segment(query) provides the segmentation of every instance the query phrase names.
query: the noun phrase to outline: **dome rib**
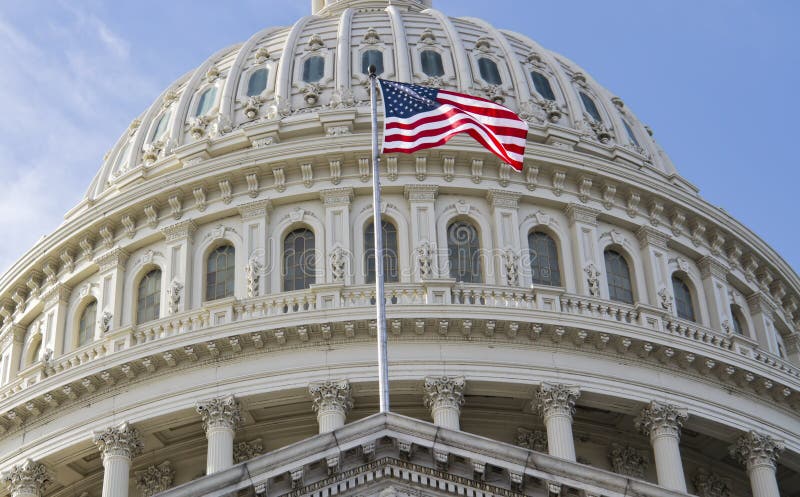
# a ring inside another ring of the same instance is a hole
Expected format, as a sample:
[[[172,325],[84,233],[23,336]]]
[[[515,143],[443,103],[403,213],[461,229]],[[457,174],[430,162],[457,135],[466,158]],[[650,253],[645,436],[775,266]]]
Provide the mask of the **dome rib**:
[[[291,28],[287,36],[283,50],[278,65],[278,72],[276,80],[275,99],[277,105],[281,105],[285,102],[289,103],[291,100],[291,90],[292,68],[294,61],[294,54],[296,50],[298,39],[308,22],[319,16],[305,16],[295,23]]]
[[[351,79],[350,75],[351,59],[350,50],[353,10],[352,8],[346,8],[341,13],[337,32],[338,40],[337,45],[335,86],[334,91],[338,91],[343,88],[351,88]]]
[[[458,89],[463,92],[468,91],[474,83],[471,73],[467,69],[469,66],[469,61],[465,51],[463,45],[460,35],[455,27],[452,23],[450,18],[438,10],[432,8],[422,11],[429,13],[437,19],[447,34],[451,46],[452,53],[455,58],[455,67]]]
[[[394,5],[389,5],[386,9],[389,15],[390,24],[394,37],[395,46],[394,51],[397,64],[396,72],[398,80],[404,82],[412,82],[412,77],[409,56],[408,43],[404,23],[399,9]]]
[[[481,19],[470,17],[461,18],[462,20],[475,24],[483,28],[498,44],[504,55],[506,63],[510,70],[515,95],[519,95],[530,94],[530,90],[528,87],[526,78],[521,72],[521,63],[510,46],[507,39],[492,25]],[[521,98],[517,96],[517,104],[519,105]],[[524,87],[521,82],[525,82]]]

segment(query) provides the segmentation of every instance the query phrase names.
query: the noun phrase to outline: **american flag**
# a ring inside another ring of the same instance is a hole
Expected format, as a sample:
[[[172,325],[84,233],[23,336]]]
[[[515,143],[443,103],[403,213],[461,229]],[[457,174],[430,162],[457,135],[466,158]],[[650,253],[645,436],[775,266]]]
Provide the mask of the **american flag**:
[[[379,79],[383,98],[385,115],[383,153],[410,153],[423,149],[436,147],[445,143],[458,133],[467,133],[500,159],[518,171],[522,171],[524,153],[528,128],[526,123],[510,110],[489,100],[469,95],[416,85]]]

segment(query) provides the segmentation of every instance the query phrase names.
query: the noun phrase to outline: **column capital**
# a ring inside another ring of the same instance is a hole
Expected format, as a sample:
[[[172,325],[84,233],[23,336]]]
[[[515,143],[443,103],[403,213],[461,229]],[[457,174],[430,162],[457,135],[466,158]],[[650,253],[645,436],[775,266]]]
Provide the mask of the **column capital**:
[[[167,460],[158,465],[149,465],[146,469],[135,472],[135,482],[143,497],[149,497],[155,494],[169,489],[173,484],[175,472],[169,460]]]
[[[196,408],[197,412],[201,415],[204,430],[207,431],[212,428],[227,428],[235,431],[242,422],[240,405],[234,395],[229,396],[214,398],[203,401],[197,403]]]
[[[44,464],[29,459],[26,460],[10,469],[2,474],[2,481],[10,491],[12,496],[21,495],[41,495],[48,484],[52,482],[50,472]]]
[[[350,384],[347,380],[335,380],[331,381],[317,382],[309,385],[309,393],[313,400],[313,409],[315,412],[336,411],[346,414],[353,406]]]
[[[580,396],[580,390],[578,386],[574,385],[542,383],[536,395],[535,402],[536,409],[546,418],[556,415],[572,417],[575,411],[575,405],[577,400]]]
[[[192,238],[197,226],[193,220],[185,220],[165,227],[160,230],[168,243],[176,242]]]
[[[431,408],[447,407],[459,409],[464,402],[464,391],[466,382],[464,376],[454,377],[450,377],[446,376],[436,377],[429,376],[424,378],[424,402],[426,407]]]
[[[404,196],[411,202],[433,202],[438,194],[438,185],[406,185],[404,188]]]
[[[68,303],[72,288],[62,283],[55,283],[44,292],[42,296],[42,300],[47,308],[55,303]]]
[[[126,422],[118,426],[107,428],[94,434],[94,442],[104,457],[111,455],[121,456],[130,459],[140,454],[143,449],[143,442],[139,430]]]
[[[609,457],[614,472],[623,475],[643,479],[648,465],[650,461],[646,453],[628,445],[622,445],[612,442]]]
[[[730,269],[722,260],[710,255],[702,258],[698,262],[701,272],[701,276],[704,278],[713,277],[725,281],[725,280]]]
[[[684,422],[688,419],[688,410],[671,404],[665,404],[653,401],[649,405],[644,408],[635,420],[635,425],[643,434],[648,435],[652,438],[668,435],[680,439],[680,431]]]
[[[749,469],[760,466],[768,466],[774,469],[780,453],[784,448],[784,444],[767,435],[760,434],[754,431],[749,431],[738,438],[735,444],[729,448],[730,454]]]
[[[351,204],[354,194],[353,188],[346,187],[326,189],[320,191],[320,198],[323,202],[325,206],[347,206]]]
[[[730,489],[727,483],[723,480],[715,473],[710,472],[704,468],[700,468],[694,476],[693,481],[698,497],[730,497]]]
[[[262,218],[267,216],[268,212],[272,207],[271,202],[268,198],[264,200],[259,200],[246,203],[238,206],[237,208],[242,219]]]
[[[564,211],[571,225],[575,224],[576,222],[597,226],[597,218],[600,212],[598,210],[574,203],[570,203],[565,207]]]
[[[494,208],[502,208],[517,209],[519,200],[521,198],[521,194],[510,192],[503,190],[496,190],[492,189],[487,191],[486,197],[490,204]]]
[[[98,265],[101,273],[114,269],[119,269],[124,270],[129,255],[125,250],[118,248],[112,248],[96,258],[94,262]]]
[[[668,235],[657,229],[647,225],[642,225],[636,232],[637,238],[642,245],[651,245],[663,249],[667,249],[667,242],[670,237]]]

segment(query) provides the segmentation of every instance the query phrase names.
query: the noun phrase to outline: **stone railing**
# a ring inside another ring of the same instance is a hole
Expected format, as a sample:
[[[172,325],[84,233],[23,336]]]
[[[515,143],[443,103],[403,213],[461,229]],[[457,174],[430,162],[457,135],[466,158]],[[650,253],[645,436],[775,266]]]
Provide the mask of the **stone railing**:
[[[757,343],[747,337],[718,331],[676,317],[648,306],[627,304],[571,294],[559,289],[533,289],[457,283],[449,279],[420,283],[386,284],[385,295],[388,309],[419,306],[446,306],[444,313],[465,317],[471,316],[468,308],[482,307],[503,309],[515,313],[497,318],[522,321],[559,323],[558,334],[566,333],[563,327],[570,327],[569,321],[564,321],[564,314],[579,317],[626,326],[624,333],[648,341],[672,337],[669,347],[677,347],[682,340],[698,343],[697,354],[716,351],[750,359],[762,366],[761,370],[800,379],[800,369],[791,363],[759,349]],[[241,300],[232,298],[204,303],[203,307],[142,324],[111,331],[99,340],[53,359],[35,364],[18,373],[16,378],[0,388],[0,399],[10,397],[49,377],[136,346],[233,323],[244,323],[253,320],[341,309],[368,309],[375,304],[375,289],[373,285],[316,285],[309,289],[268,295]],[[621,333],[622,328],[615,329],[605,326],[602,333],[610,335]],[[691,351],[696,350],[687,344],[679,347]],[[534,325],[541,333],[542,325]]]

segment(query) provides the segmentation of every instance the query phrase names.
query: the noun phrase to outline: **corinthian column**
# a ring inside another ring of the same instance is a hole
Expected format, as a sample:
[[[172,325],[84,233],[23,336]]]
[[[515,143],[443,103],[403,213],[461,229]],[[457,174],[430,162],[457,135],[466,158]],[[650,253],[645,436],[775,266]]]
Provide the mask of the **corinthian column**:
[[[687,492],[679,446],[681,428],[688,416],[687,410],[670,404],[663,404],[653,401],[644,409],[635,421],[637,427],[644,435],[649,435],[653,449],[658,480],[658,484],[666,488],[682,492]]]
[[[11,497],[42,497],[45,486],[51,482],[47,468],[42,464],[27,458],[23,463],[14,466],[9,470],[2,474],[2,480],[11,493]]]
[[[313,408],[317,415],[319,429],[319,433],[325,433],[333,431],[345,425],[347,412],[353,407],[350,386],[348,380],[338,380],[313,383],[309,386],[309,392],[313,400]]]
[[[739,437],[735,445],[730,447],[730,454],[738,459],[742,464],[746,466],[751,485],[753,497],[780,497],[776,476],[776,462],[779,454],[784,448],[784,444],[768,436],[751,431]]]
[[[571,385],[542,383],[535,400],[536,407],[542,414],[546,428],[549,454],[558,457],[575,461],[576,457],[572,429],[572,423],[575,404],[580,395],[579,387]]]
[[[197,411],[201,416],[208,443],[207,456],[207,475],[226,469],[233,466],[233,442],[235,431],[242,422],[240,406],[233,394],[225,397],[211,399],[198,403],[196,407]]]
[[[94,441],[102,455],[104,470],[102,497],[128,497],[131,460],[142,452],[143,446],[140,433],[137,429],[126,422],[117,427],[110,427],[94,434]]]
[[[425,392],[424,400],[426,407],[430,408],[432,417],[435,425],[455,430],[460,430],[460,408],[464,401],[465,377],[451,377],[443,376],[441,377],[426,377],[424,386]]]

